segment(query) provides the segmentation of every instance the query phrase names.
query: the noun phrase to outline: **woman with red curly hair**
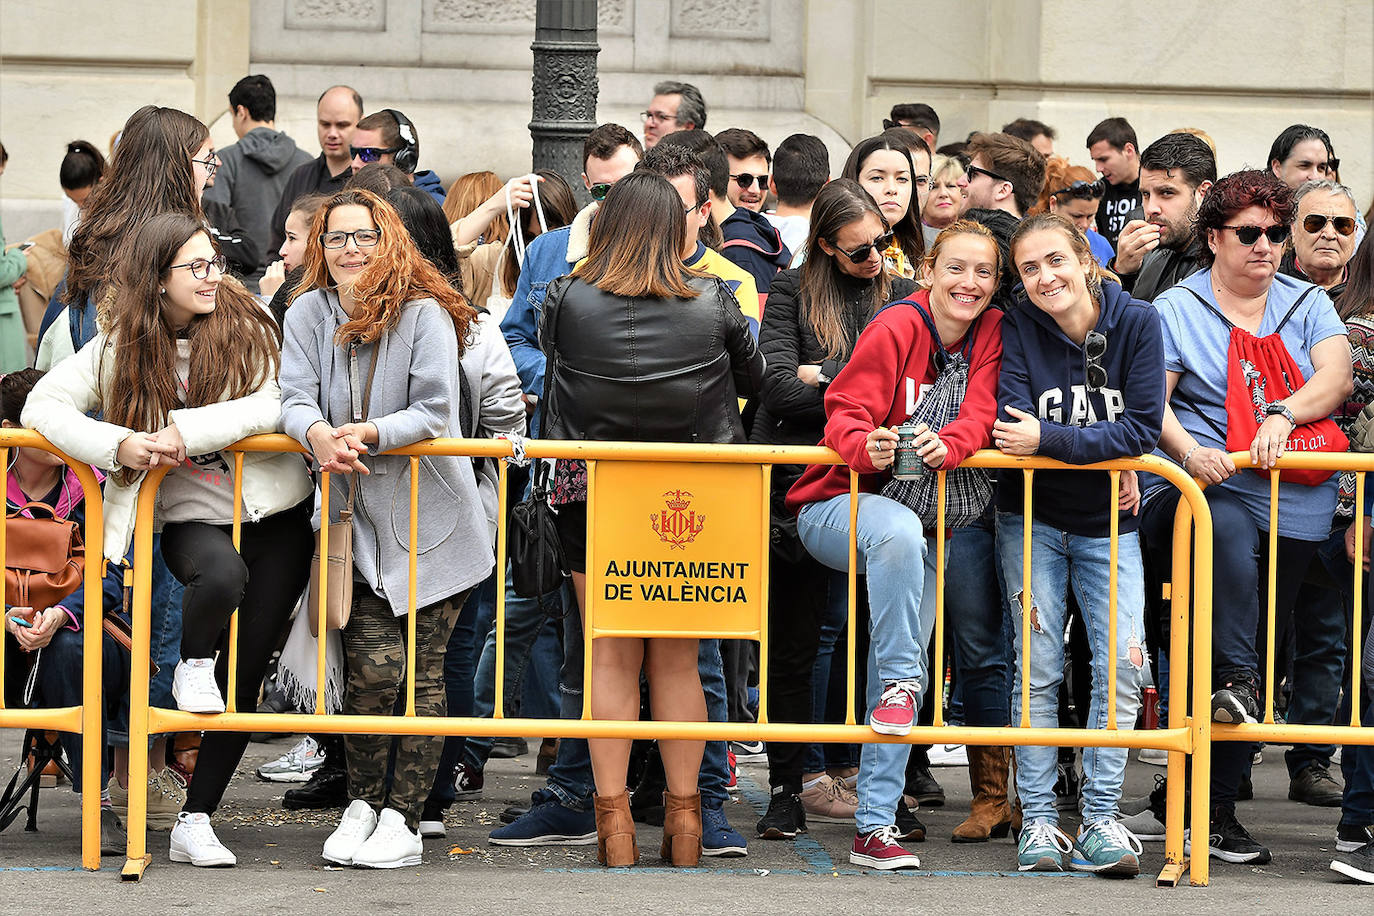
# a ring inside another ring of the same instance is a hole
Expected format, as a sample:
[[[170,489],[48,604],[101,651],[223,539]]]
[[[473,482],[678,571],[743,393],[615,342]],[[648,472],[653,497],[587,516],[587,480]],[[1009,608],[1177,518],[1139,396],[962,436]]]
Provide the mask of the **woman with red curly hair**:
[[[301,286],[286,316],[282,362],[283,428],[309,449],[319,470],[331,472],[331,522],[353,501],[354,587],[351,615],[343,637],[348,674],[344,713],[389,716],[405,678],[409,605],[410,459],[384,453],[428,438],[460,435],[458,364],[476,312],[416,247],[394,208],[371,192],[355,190],[335,194],[322,205],[312,223]],[[446,715],[442,658],[467,592],[487,577],[495,562],[469,458],[435,455],[419,459],[419,507],[416,571],[414,691],[417,716]],[[325,860],[377,869],[419,865],[422,851],[418,820],[438,764],[442,738],[405,735],[398,740],[391,789],[385,785],[390,736],[358,735],[345,737],[350,805],[322,850]]]

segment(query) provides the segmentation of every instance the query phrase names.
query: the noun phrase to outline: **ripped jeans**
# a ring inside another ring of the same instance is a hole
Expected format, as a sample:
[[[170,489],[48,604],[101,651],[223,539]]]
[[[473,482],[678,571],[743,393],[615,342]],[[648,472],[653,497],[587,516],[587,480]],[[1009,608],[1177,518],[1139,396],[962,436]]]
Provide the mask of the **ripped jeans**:
[[[1093,729],[1107,726],[1110,539],[1074,535],[1038,522],[1032,522],[1032,574],[1030,724],[1033,728],[1058,726],[1058,691],[1063,678],[1067,590],[1072,587],[1083,614],[1092,651],[1093,680],[1088,722]],[[1143,631],[1144,588],[1142,558],[1138,533],[1129,531],[1119,537],[1117,576],[1116,715],[1118,730],[1133,730],[1147,677]],[[1012,726],[1019,724],[1024,664],[1022,638],[1023,515],[998,512],[997,540],[1015,631],[1016,673],[1012,697]],[[1116,816],[1128,755],[1127,748],[1087,748],[1083,752],[1082,814],[1084,825]],[[1054,789],[1057,773],[1057,749],[1052,747],[1018,747],[1016,783],[1026,822],[1041,820],[1058,823]]]

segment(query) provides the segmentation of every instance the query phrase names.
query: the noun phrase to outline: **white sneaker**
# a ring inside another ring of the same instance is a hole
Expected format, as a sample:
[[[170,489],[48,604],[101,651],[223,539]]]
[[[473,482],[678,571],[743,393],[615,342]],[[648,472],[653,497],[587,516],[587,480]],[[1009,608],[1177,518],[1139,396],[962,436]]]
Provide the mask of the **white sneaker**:
[[[951,744],[935,744],[928,752],[929,763],[931,767],[941,767],[968,766],[967,748],[961,744],[957,745]]]
[[[1168,752],[1164,750],[1156,748],[1141,748],[1137,754],[1137,758],[1140,762],[1151,765],[1163,767],[1168,765]]]
[[[355,867],[390,869],[421,865],[423,846],[420,834],[407,828],[403,815],[394,809],[384,808],[371,835],[353,854],[352,863]]]
[[[345,811],[338,826],[323,845],[322,858],[341,865],[352,865],[354,855],[374,831],[377,825],[377,817],[371,806],[361,799],[354,799]]]
[[[277,759],[261,766],[256,771],[259,778],[271,782],[304,783],[308,781],[312,773],[324,763],[324,755],[315,739],[306,735],[302,740]]]
[[[211,825],[209,814],[181,812],[171,832],[169,856],[172,862],[190,863],[198,867],[231,867],[236,865],[236,856],[219,841]]]
[[[446,827],[443,820],[420,820],[418,827],[419,833],[421,837],[427,839],[446,837]]]
[[[226,706],[214,677],[215,662],[213,658],[187,659],[179,661],[175,669],[172,687],[172,694],[180,710],[189,712],[213,714],[225,712]]]

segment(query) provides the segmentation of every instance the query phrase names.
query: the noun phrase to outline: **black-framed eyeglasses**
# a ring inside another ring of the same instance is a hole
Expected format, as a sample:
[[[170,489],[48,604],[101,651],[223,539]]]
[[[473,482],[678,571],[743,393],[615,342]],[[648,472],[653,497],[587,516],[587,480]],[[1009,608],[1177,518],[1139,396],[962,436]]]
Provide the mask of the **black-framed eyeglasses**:
[[[684,216],[689,215],[694,211],[701,207],[705,202],[704,200],[698,202],[690,207],[685,208],[684,212]]]
[[[218,255],[211,259],[198,258],[179,264],[171,265],[168,269],[175,269],[188,268],[195,279],[203,280],[208,278],[211,266],[223,276],[226,269],[227,261],[224,255]]]
[[[206,160],[192,159],[193,163],[201,164],[206,169],[207,177],[213,177],[216,173],[220,164],[213,151]]]
[[[360,147],[350,146],[350,152],[352,157],[358,159],[365,164],[375,163],[381,160],[382,156],[399,152],[400,148],[396,147],[390,148],[366,147]]]
[[[974,178],[975,174],[982,174],[987,176],[997,182],[1006,182],[1010,183],[1010,180],[992,171],[976,166],[971,163],[966,166],[966,176],[970,181]]]
[[[768,186],[769,174],[765,173],[757,175],[746,173],[730,174],[730,179],[734,180],[738,187],[742,190],[748,190],[756,181],[761,191],[766,191]]]
[[[1223,225],[1219,229],[1234,231],[1238,240],[1245,246],[1252,246],[1256,244],[1262,233],[1272,245],[1281,245],[1290,237],[1291,231],[1288,225],[1275,225],[1265,228],[1254,226],[1237,226]]]
[[[1336,232],[1342,236],[1351,236],[1356,231],[1356,221],[1353,217],[1339,216],[1330,217],[1323,214],[1313,213],[1304,218],[1302,225],[1304,230],[1310,234],[1318,234],[1324,229],[1328,222],[1332,224]]]
[[[838,252],[845,255],[855,264],[861,264],[868,260],[872,252],[876,248],[881,252],[890,245],[894,237],[893,232],[888,232],[866,244],[860,246],[851,251],[847,251],[836,246]]]
[[[589,188],[589,194],[593,200],[600,202],[604,201],[613,183],[602,183],[593,184]]]
[[[642,120],[647,121],[652,121],[660,124],[675,120],[676,116],[671,114],[646,110],[639,113]]]
[[[1076,180],[1066,187],[1052,192],[1052,196],[1059,198],[1065,197],[1083,200],[1101,199],[1105,192],[1105,182],[1101,180],[1090,182]]]
[[[334,231],[322,233],[318,238],[325,249],[341,249],[347,246],[349,239],[352,239],[358,249],[375,247],[379,242],[383,232],[379,227],[372,229],[361,229],[349,232],[341,231]]]
[[[1084,342],[1085,367],[1088,391],[1096,392],[1105,387],[1108,381],[1107,373],[1102,363],[1107,347],[1107,337],[1099,332],[1094,330],[1088,332]]]

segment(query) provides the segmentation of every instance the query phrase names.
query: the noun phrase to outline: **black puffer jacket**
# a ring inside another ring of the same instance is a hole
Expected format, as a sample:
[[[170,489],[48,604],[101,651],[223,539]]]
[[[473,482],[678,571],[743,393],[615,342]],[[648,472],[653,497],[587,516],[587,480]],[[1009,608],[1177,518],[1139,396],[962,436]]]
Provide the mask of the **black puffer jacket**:
[[[757,392],[764,372],[764,360],[735,299],[726,286],[714,277],[690,281],[701,294],[690,300],[628,299],[609,294],[572,276],[559,278],[549,288],[540,321],[539,340],[547,361],[544,396],[544,437],[555,439],[738,443],[746,441],[737,400]]]

